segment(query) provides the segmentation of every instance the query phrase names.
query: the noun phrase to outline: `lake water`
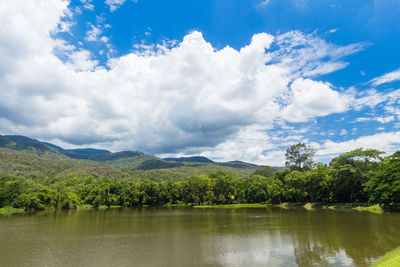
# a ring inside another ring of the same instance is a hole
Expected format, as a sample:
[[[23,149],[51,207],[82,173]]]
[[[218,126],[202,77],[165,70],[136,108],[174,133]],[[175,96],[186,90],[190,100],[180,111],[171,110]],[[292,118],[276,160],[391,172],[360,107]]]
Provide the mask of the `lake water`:
[[[309,211],[302,209],[285,210],[281,209],[258,209],[254,208],[240,209],[153,208],[152,208],[143,208],[130,210],[86,210],[30,215],[20,215],[0,218],[0,266],[170,266],[355,266],[366,266],[378,257],[400,245],[400,213],[392,213],[376,214],[368,212],[319,210]]]

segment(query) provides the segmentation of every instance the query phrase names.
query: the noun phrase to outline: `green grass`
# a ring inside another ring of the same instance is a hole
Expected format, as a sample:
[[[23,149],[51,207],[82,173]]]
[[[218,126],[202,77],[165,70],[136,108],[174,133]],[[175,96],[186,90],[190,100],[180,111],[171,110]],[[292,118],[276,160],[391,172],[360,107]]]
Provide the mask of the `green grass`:
[[[371,265],[370,267],[400,267],[400,247],[397,248],[387,253],[379,260]]]
[[[3,215],[8,215],[20,213],[24,213],[25,212],[24,209],[14,208],[9,206],[5,206],[7,207],[0,208],[0,214]]]

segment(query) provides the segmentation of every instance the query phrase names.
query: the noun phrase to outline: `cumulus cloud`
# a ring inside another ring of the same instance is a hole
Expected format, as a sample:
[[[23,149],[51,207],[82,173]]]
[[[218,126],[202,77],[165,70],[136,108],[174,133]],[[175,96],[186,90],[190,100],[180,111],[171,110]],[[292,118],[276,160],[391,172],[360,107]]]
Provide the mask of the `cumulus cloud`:
[[[227,46],[219,50],[206,41],[200,32],[195,31],[186,35],[183,40],[141,48],[123,56],[110,59],[107,68],[100,66],[90,51],[78,49],[52,38],[49,33],[60,27],[62,20],[68,13],[68,2],[60,0],[48,1],[30,1],[16,0],[8,3],[6,8],[0,8],[0,23],[9,26],[0,28],[0,86],[8,90],[0,90],[0,132],[21,134],[71,145],[91,145],[115,150],[136,149],[149,153],[167,153],[200,154],[224,160],[240,159],[258,163],[282,164],[283,153],[267,132],[278,122],[303,122],[312,118],[345,111],[353,107],[354,96],[337,90],[330,84],[315,80],[317,76],[337,70],[348,65],[342,58],[364,48],[366,44],[353,44],[346,46],[335,46],[313,35],[306,35],[297,31],[275,36],[264,33],[255,34],[247,45],[238,50]],[[87,37],[89,41],[99,40],[101,30],[93,26]],[[106,0],[110,7],[116,8],[125,1]],[[289,141],[300,140],[302,136],[293,135]],[[384,95],[385,102],[397,97]]]
[[[308,79],[298,78],[290,85],[291,91],[290,104],[282,110],[282,115],[288,122],[299,122],[306,121],[310,118],[318,116],[323,116],[334,113],[342,112],[348,109],[348,105],[352,98],[351,96],[342,95],[338,92],[331,89],[329,84]]]

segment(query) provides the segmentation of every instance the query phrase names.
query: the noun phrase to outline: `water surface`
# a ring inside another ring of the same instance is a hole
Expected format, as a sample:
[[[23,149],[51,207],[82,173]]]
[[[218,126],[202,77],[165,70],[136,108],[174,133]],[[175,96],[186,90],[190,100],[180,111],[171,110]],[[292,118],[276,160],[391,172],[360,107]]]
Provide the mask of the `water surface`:
[[[371,212],[291,209],[293,210],[248,208],[242,209],[149,208],[137,209],[86,210],[30,215],[22,215],[7,217],[0,217],[0,266],[167,266],[361,266],[365,266],[389,251],[400,245],[400,213],[375,214]]]

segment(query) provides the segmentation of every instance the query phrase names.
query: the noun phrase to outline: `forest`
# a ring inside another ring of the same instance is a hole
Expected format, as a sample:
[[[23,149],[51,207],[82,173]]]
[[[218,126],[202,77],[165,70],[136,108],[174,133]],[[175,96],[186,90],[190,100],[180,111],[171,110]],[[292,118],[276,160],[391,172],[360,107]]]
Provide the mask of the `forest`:
[[[328,203],[361,203],[378,204],[385,210],[395,210],[399,208],[400,198],[400,151],[386,157],[381,157],[383,152],[372,149],[357,149],[343,154],[333,159],[329,164],[313,163],[312,159],[314,152],[309,146],[299,143],[288,148],[286,152],[286,166],[284,170],[276,171],[268,166],[263,169],[255,170],[252,174],[245,177],[238,177],[227,171],[222,170],[214,171],[207,175],[193,175],[177,180],[159,179],[158,181],[143,179],[138,180],[121,177],[114,178],[90,173],[79,174],[72,177],[55,178],[38,176],[34,178],[17,175],[0,175],[0,207],[22,208],[26,210],[65,209],[71,209],[85,206],[100,207],[107,207],[118,206],[125,207],[170,205],[174,204],[183,205],[205,205],[251,203],[313,202]]]

